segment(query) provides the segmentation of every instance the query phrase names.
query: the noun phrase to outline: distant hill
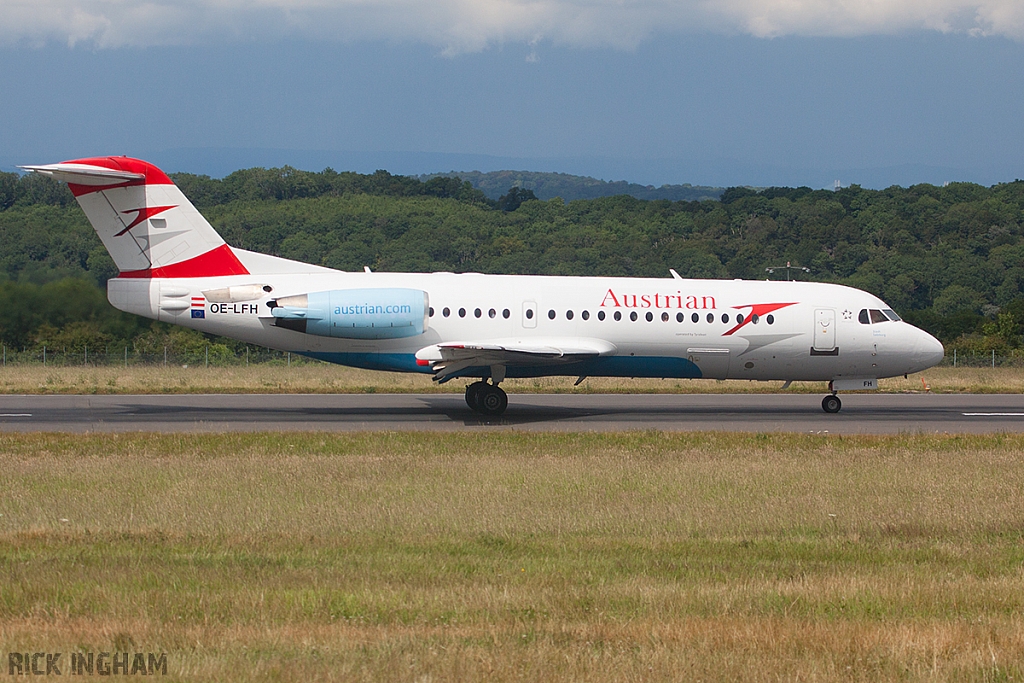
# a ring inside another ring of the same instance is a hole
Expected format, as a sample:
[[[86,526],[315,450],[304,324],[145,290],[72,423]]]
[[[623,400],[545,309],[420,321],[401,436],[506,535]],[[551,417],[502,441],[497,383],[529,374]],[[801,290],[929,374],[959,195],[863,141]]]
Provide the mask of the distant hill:
[[[509,171],[481,172],[451,172],[447,173],[420,175],[419,180],[424,181],[434,177],[458,177],[469,182],[492,200],[496,200],[514,186],[532,190],[539,199],[545,200],[560,196],[566,202],[581,199],[591,199],[619,195],[629,195],[639,199],[681,201],[718,200],[726,188],[701,186],[686,184],[679,185],[645,186],[624,181],[604,181],[591,177],[549,172]]]

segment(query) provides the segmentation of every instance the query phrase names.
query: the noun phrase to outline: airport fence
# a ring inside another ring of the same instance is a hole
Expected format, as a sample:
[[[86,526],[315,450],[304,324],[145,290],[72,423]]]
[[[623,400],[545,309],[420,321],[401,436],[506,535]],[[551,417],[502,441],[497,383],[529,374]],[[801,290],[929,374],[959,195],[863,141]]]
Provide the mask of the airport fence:
[[[59,348],[46,348],[18,349],[4,345],[0,351],[0,364],[5,367],[9,365],[37,365],[59,367],[84,366],[140,366],[219,367],[263,364],[289,366],[322,362],[296,354],[249,345],[243,350],[231,349],[219,344],[209,344],[184,351],[165,348],[157,352],[141,351],[130,345],[111,345],[97,349],[84,348],[75,351]],[[1001,368],[1024,368],[1024,349],[1012,349],[1001,352],[955,349],[949,349],[939,367]]]
[[[3,367],[29,365],[60,367],[88,366],[107,367],[123,366],[208,367],[243,366],[253,364],[289,366],[322,362],[296,354],[254,346],[240,350],[228,349],[218,343],[183,351],[165,348],[157,352],[139,350],[129,345],[112,345],[97,349],[84,348],[76,351],[49,348],[17,349],[3,345],[0,358]]]
[[[984,367],[997,368],[1003,367],[1010,368],[1017,368],[1024,367],[1024,349],[1012,349],[999,352],[992,350],[985,351],[957,349],[946,349],[946,354],[940,366],[945,367],[965,367],[980,368]]]

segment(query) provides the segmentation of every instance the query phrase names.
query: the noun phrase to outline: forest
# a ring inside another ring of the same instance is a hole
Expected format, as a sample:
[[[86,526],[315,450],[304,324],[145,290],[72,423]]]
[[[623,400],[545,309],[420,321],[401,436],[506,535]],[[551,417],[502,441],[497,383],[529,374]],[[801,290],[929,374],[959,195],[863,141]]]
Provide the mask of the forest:
[[[423,271],[666,277],[670,267],[686,277],[766,279],[786,276],[766,269],[790,263],[810,269],[800,279],[847,284],[879,295],[907,320],[935,334],[948,346],[978,351],[1015,349],[1024,341],[1024,181],[985,187],[969,183],[874,190],[853,186],[834,191],[805,188],[728,188],[718,198],[695,201],[647,200],[625,195],[573,200],[538,200],[532,190],[514,185],[495,200],[462,178],[438,176],[424,180],[387,173],[309,172],[288,168],[240,170],[221,179],[176,173],[173,179],[231,245],[344,270]],[[127,343],[136,349],[198,343],[199,335],[117,312],[105,302],[104,284],[117,270],[66,187],[41,176],[0,173],[0,287],[6,303],[0,311],[0,340],[10,348],[63,347]]]
[[[725,188],[705,186],[679,185],[646,186],[624,181],[605,181],[586,176],[547,172],[507,171],[474,172],[435,174],[419,176],[419,180],[427,180],[440,176],[460,179],[469,182],[491,199],[497,200],[513,186],[531,190],[537,198],[544,200],[558,197],[565,201],[620,195],[628,195],[641,199],[666,199],[672,201],[695,201],[719,198]]]

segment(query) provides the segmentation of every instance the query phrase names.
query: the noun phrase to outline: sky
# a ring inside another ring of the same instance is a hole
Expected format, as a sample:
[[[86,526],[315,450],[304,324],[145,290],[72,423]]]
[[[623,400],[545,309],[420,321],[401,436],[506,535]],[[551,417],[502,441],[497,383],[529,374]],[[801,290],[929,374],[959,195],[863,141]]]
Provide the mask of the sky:
[[[1024,1],[1010,0],[383,0],[0,0],[0,167],[120,153],[147,159],[169,170],[221,175],[253,165],[404,173],[505,169],[566,172],[648,184],[833,186],[833,182],[878,187],[967,180],[988,185],[1024,177]]]

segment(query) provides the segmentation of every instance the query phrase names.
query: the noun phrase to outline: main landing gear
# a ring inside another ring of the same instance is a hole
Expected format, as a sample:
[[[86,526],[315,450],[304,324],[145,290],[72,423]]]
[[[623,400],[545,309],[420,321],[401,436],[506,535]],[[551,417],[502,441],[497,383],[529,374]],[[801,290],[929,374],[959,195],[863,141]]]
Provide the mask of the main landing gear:
[[[467,405],[475,412],[488,416],[500,416],[508,406],[508,396],[499,386],[483,381],[478,381],[466,386],[465,398]]]
[[[837,413],[841,410],[842,403],[838,396],[834,394],[832,394],[823,398],[821,406],[826,413],[834,414]]]

